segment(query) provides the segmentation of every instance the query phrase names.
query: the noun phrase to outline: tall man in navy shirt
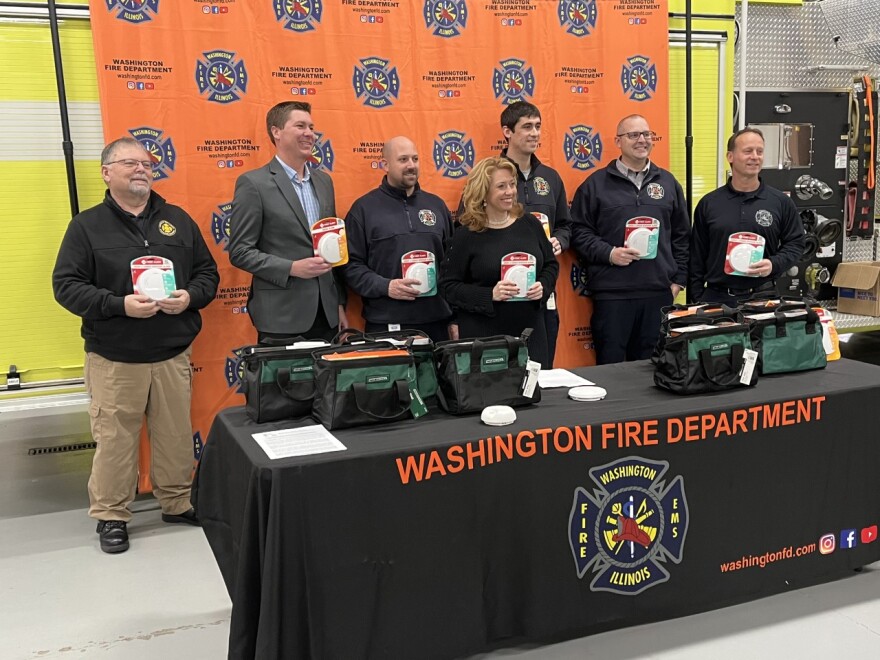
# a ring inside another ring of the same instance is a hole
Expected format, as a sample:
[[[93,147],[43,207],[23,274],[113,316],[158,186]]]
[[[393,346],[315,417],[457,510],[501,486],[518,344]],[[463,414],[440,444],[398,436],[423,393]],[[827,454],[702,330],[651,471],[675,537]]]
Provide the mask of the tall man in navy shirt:
[[[803,253],[805,240],[804,230],[794,202],[782,192],[764,184],[760,177],[764,156],[764,139],[759,129],[747,127],[735,133],[728,141],[727,159],[731,166],[732,176],[727,184],[704,196],[696,207],[691,242],[688,299],[693,302],[717,302],[731,304],[756,292],[776,290],[775,279],[797,262]],[[731,235],[748,231],[765,239],[763,258],[751,264],[743,275],[724,273]]]
[[[654,135],[646,119],[639,115],[630,115],[619,121],[614,142],[620,150],[620,157],[590,176],[576,191],[572,205],[572,245],[586,266],[588,285],[593,299],[592,334],[599,364],[645,359],[651,356],[659,335],[662,307],[670,304],[686,283],[690,226],[687,206],[682,189],[671,173],[650,162]],[[656,222],[656,248],[645,253],[643,245],[628,245],[627,224],[645,229]]]

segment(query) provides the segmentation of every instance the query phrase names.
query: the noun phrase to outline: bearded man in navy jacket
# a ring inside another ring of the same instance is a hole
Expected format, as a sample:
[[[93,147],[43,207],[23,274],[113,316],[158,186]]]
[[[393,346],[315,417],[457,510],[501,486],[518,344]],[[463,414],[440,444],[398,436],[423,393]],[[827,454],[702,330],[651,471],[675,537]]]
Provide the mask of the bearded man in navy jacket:
[[[416,146],[410,139],[398,135],[383,146],[383,163],[386,174],[379,186],[355,201],[345,219],[350,261],[341,270],[348,286],[362,297],[365,330],[369,332],[418,329],[429,335],[435,342],[457,337],[457,328],[451,324],[452,313],[448,304],[436,291],[436,286],[429,290],[428,283],[403,275],[402,258],[410,252],[419,251],[430,253],[437,269],[443,260],[445,244],[449,241],[452,231],[451,215],[446,205],[439,197],[421,189],[419,185],[419,158]]]

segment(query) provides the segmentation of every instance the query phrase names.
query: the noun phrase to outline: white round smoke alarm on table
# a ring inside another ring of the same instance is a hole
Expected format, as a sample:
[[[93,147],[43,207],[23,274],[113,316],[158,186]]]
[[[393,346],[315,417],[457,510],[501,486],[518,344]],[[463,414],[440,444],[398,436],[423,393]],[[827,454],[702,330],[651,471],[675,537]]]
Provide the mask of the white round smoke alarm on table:
[[[746,272],[751,264],[752,255],[755,249],[752,245],[740,244],[733,248],[730,253],[729,256],[730,263],[733,269],[739,272]]]
[[[492,426],[502,426],[512,424],[516,419],[516,414],[513,408],[509,406],[499,405],[495,405],[484,408],[481,414],[481,419],[483,423]]]
[[[136,285],[139,292],[144,295],[155,301],[167,299],[168,297],[165,290],[164,281],[164,270],[157,268],[148,268],[141,272],[137,278]]]
[[[319,239],[317,249],[319,254],[327,263],[335,263],[341,260],[341,255],[339,241],[339,234],[334,232],[327,232]]]
[[[607,391],[603,388],[598,386],[591,385],[587,386],[579,386],[569,389],[568,396],[573,400],[581,402],[594,401],[598,401],[605,398]]]
[[[420,293],[426,293],[431,289],[428,274],[429,270],[427,264],[423,263],[414,263],[407,270],[407,278],[419,280],[419,284],[411,286]]]
[[[521,265],[515,265],[506,272],[504,280],[515,283],[519,290],[518,296],[525,296],[528,289],[527,283],[528,283],[529,268]]]
[[[638,251],[641,256],[647,256],[649,240],[653,232],[650,228],[640,227],[632,231],[627,238],[627,246]]]

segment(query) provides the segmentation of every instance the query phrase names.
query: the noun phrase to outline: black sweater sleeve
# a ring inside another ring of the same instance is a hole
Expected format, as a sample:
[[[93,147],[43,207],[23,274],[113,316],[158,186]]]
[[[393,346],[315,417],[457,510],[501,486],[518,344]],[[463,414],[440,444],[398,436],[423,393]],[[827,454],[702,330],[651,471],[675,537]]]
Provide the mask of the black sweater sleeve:
[[[489,316],[494,316],[494,307],[492,299],[493,287],[471,283],[469,275],[475,254],[474,247],[478,242],[470,240],[473,233],[467,228],[460,226],[455,231],[441,267],[439,286],[440,293],[452,307]]]
[[[68,226],[59,250],[52,276],[53,290],[56,302],[75,315],[88,320],[98,320],[125,315],[124,296],[118,295],[107,289],[97,287],[93,283],[95,279],[95,266],[91,248],[84,229],[79,221],[75,219]]]

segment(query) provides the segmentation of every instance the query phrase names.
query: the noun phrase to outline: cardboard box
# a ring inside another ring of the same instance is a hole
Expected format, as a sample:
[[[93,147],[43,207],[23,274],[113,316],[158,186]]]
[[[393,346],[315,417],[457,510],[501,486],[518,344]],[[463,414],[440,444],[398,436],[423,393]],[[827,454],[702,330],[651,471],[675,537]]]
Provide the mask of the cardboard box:
[[[838,312],[871,316],[880,316],[880,262],[846,262],[838,265],[832,281],[833,285],[839,288],[838,295]]]

